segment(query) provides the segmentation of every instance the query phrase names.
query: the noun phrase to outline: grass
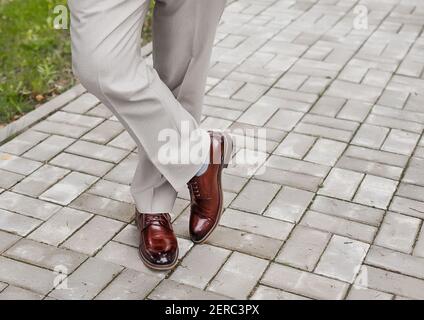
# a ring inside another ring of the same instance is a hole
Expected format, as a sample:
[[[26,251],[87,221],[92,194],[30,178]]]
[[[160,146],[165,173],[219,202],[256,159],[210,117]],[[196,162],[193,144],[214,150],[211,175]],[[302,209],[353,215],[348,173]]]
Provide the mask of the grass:
[[[54,29],[52,20],[57,16],[53,11],[56,6],[66,4],[66,0],[0,0],[0,126],[16,119],[57,95],[68,89],[76,83],[71,70],[71,58],[69,30]],[[145,25],[144,42],[149,41],[151,37],[151,12]]]

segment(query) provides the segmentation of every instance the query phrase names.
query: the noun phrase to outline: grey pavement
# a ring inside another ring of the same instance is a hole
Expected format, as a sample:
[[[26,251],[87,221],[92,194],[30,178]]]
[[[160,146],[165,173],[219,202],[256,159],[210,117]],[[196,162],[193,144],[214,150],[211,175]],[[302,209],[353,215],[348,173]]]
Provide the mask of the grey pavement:
[[[134,222],[134,205],[128,190],[137,160],[136,146],[117,120],[94,96],[80,89],[78,97],[0,147],[0,299],[420,299],[424,299],[424,2],[420,0],[237,0],[229,3],[218,31],[208,82],[202,127],[222,129],[266,129],[264,160],[252,171],[235,163],[224,174],[225,210],[219,228],[205,245],[193,245],[188,236],[188,193],[181,189],[172,215],[180,246],[180,262],[173,271],[153,272],[143,265],[137,254],[137,232]]]

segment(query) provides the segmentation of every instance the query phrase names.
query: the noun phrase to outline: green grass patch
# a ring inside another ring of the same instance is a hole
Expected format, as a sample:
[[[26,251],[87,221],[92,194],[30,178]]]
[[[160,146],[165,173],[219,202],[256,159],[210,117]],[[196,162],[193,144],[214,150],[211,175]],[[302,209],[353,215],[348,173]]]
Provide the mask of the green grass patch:
[[[75,81],[71,68],[71,56],[69,30],[53,29],[53,19],[58,15],[54,13],[55,6],[66,4],[66,0],[0,0],[0,125],[12,121],[74,85]],[[151,38],[151,14],[149,14],[145,29],[145,42]]]

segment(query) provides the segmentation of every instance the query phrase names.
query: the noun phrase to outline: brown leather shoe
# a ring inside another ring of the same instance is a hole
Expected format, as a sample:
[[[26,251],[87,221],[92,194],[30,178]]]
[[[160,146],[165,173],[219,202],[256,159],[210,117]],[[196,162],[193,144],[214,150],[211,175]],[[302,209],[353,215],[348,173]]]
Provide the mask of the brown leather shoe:
[[[217,226],[223,210],[223,193],[221,179],[222,170],[227,167],[230,160],[233,146],[232,141],[230,136],[226,134],[218,132],[210,132],[211,141],[210,154],[210,163],[205,173],[200,176],[196,176],[191,179],[188,184],[191,198],[191,208],[189,228],[192,241],[196,243],[204,243]]]
[[[142,214],[136,211],[136,222],[140,232],[140,241],[139,250],[140,256],[144,263],[150,268],[157,270],[167,270],[173,268],[176,264],[178,260],[178,243],[172,228],[170,215],[168,213],[160,214]]]

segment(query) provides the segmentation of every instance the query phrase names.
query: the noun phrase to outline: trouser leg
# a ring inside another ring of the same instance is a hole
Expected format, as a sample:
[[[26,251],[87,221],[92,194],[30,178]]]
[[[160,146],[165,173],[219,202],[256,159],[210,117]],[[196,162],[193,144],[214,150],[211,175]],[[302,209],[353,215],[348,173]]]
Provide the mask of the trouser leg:
[[[157,140],[163,129],[170,129],[179,134],[179,145],[190,145],[191,141],[182,141],[181,128],[182,123],[192,131],[198,127],[198,123],[191,113],[185,110],[194,107],[186,102],[183,104],[178,101],[179,95],[174,96],[176,91],[168,88],[171,84],[163,82],[156,71],[147,65],[140,55],[140,33],[149,4],[147,0],[69,0],[72,17],[72,40],[74,69],[84,86],[108,106],[125,127],[138,145],[140,160],[132,186],[132,193],[139,211],[147,213],[167,212],[171,209],[176,196],[175,189],[179,189],[196,173],[204,159],[193,163],[163,164],[157,155],[162,144]],[[197,0],[185,0],[191,3],[198,9]],[[189,72],[185,70],[182,75],[183,80]],[[167,75],[166,68],[162,68],[163,74]],[[182,97],[190,97],[189,93]],[[180,39],[185,37],[180,33]],[[178,41],[172,45],[178,46]],[[199,27],[192,24],[192,28]]]
[[[160,77],[167,85],[181,104],[196,120],[200,121],[206,81],[213,44],[218,24],[225,7],[226,0],[158,0],[154,12],[153,32],[154,36],[153,47],[153,54],[154,66]]]

